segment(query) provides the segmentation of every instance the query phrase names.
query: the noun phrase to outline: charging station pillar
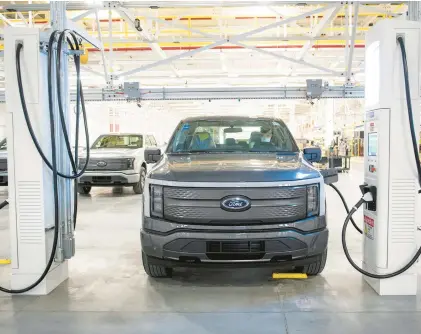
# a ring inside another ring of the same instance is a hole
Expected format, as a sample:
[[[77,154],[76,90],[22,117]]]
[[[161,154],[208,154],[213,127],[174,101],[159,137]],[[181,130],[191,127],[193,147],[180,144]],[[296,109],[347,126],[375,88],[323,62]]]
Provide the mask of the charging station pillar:
[[[419,138],[420,110],[420,68],[421,24],[417,22],[398,20],[384,20],[375,25],[366,35],[365,74],[365,127],[364,150],[365,161],[364,168],[365,184],[377,187],[377,204],[364,204],[364,238],[363,269],[376,274],[385,274],[398,270],[410,261],[418,249],[416,237],[417,223],[420,219],[419,204],[419,183],[410,130],[401,50],[396,38],[400,36],[404,38],[409,72],[409,82],[413,113],[413,122],[418,144]],[[379,295],[417,295],[417,273],[415,265],[406,272],[393,278],[380,280],[365,277],[366,281]]]
[[[21,66],[23,86],[27,106],[36,136],[47,157],[51,162],[51,146],[47,81],[47,54],[40,52],[40,30],[35,28],[25,28],[7,27],[4,32],[5,38],[5,52],[4,56],[6,77],[6,102],[8,117],[7,137],[8,141],[9,198],[9,219],[10,223],[12,270],[11,277],[11,289],[18,289],[26,287],[33,283],[40,277],[47,265],[51,252],[54,232],[53,179],[52,171],[45,165],[36,149],[28,130],[22,109],[18,86],[16,70],[16,46],[18,42],[22,42],[24,46],[21,52]],[[60,230],[55,261],[48,275],[38,286],[27,293],[33,295],[46,295],[68,277],[68,265],[63,256],[63,235]],[[61,218],[60,224],[64,225],[65,221]],[[61,202],[61,207],[68,204]]]

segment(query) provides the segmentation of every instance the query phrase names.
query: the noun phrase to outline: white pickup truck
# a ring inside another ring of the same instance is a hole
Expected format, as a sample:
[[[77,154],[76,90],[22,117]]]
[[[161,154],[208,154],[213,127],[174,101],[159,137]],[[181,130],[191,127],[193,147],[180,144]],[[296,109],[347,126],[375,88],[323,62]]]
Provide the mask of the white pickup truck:
[[[82,194],[89,194],[93,187],[133,187],[135,194],[142,194],[148,166],[144,159],[144,149],[147,147],[158,147],[154,135],[143,133],[126,133],[124,134],[106,134],[99,136],[91,147],[89,163],[85,173],[79,178],[78,185],[78,192]],[[85,165],[86,159],[82,157],[79,162],[80,169]]]

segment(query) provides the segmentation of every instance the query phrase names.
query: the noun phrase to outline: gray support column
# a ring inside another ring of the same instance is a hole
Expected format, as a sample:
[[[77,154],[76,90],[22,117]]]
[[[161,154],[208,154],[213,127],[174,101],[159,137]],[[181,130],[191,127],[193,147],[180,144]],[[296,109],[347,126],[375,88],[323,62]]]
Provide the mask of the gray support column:
[[[59,261],[71,258],[74,254],[75,250],[73,224],[72,218],[73,216],[73,193],[72,180],[59,178],[59,192],[60,214],[60,239],[56,257]],[[70,122],[69,108],[70,100],[68,82],[68,68],[67,43],[64,41],[61,58],[60,78],[61,82],[61,93],[63,101],[62,105],[68,133],[71,133],[69,126]],[[58,106],[56,102],[54,114],[55,118],[56,141],[57,145],[57,163],[58,169],[68,175],[72,173],[70,164],[64,139],[62,134],[61,125],[58,112]],[[51,1],[50,5],[51,23],[52,31],[63,31],[66,27],[66,1]],[[55,74],[54,72],[53,89],[56,87]],[[54,96],[54,101],[57,101],[57,96]]]

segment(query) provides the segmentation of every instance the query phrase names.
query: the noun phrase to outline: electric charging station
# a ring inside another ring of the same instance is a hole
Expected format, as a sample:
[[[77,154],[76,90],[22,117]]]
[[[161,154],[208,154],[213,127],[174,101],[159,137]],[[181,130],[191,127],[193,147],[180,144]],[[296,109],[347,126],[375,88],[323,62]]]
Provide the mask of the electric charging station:
[[[44,152],[51,158],[51,150],[49,125],[48,99],[46,82],[47,66],[47,54],[42,52],[40,48],[41,44],[39,29],[9,27],[5,29],[5,50],[6,90],[8,121],[9,169],[9,204],[12,258],[12,266],[11,285],[12,289],[19,289],[35,282],[42,273],[47,264],[53,241],[54,230],[53,183],[52,171],[47,168],[36,149],[29,134],[22,109],[17,80],[15,50],[18,42],[25,44],[21,52],[22,76],[26,101],[36,135]],[[27,294],[47,294],[68,277],[68,266],[64,253],[64,243],[65,237],[72,242],[67,246],[74,245],[70,207],[71,195],[69,186],[64,181],[60,189],[60,219],[63,229],[68,234],[60,233],[55,260],[45,280]],[[64,163],[59,164],[61,171],[70,172],[68,163],[66,167]],[[73,253],[69,248],[65,253]]]
[[[75,31],[64,28],[42,32],[36,28],[27,28],[7,27],[5,31],[5,50],[6,88],[8,120],[9,180],[9,200],[2,203],[0,207],[10,206],[9,215],[12,261],[11,290],[0,286],[2,292],[18,294],[46,295],[68,278],[68,261],[75,255],[74,230],[76,226],[77,210],[77,180],[85,171],[89,162],[89,137],[86,112],[80,75],[80,38]],[[69,135],[70,115],[68,111],[69,100],[68,77],[68,55],[73,56],[76,73],[76,128],[74,142],[75,152],[72,152]],[[78,165],[79,120],[82,113],[86,140],[86,160],[83,166]],[[65,12],[65,3],[55,3],[52,21],[64,22]]]
[[[416,132],[416,142],[419,143],[420,99],[420,67],[421,27],[418,22],[397,20],[380,22],[366,34],[366,91],[365,142],[365,166],[364,173],[366,185],[377,187],[375,203],[367,203],[364,208],[364,254],[363,269],[382,275],[398,269],[410,261],[417,250],[416,230],[419,219],[419,178],[413,153],[409,122],[412,122]],[[398,276],[388,279],[376,279],[365,276],[368,283],[381,295],[417,295],[417,274],[415,266]],[[404,39],[409,71],[409,87],[412,100],[413,116],[409,121],[408,117],[405,84],[400,47],[397,42],[398,36]]]
[[[381,21],[368,32],[366,37],[365,98],[365,142],[364,185],[360,188],[365,192],[369,192],[369,200],[360,201],[352,212],[364,203],[364,237],[363,268],[367,282],[379,295],[417,295],[417,272],[415,266],[409,267],[418,257],[418,247],[416,238],[417,222],[420,218],[419,205],[419,196],[420,182],[418,152],[420,109],[420,66],[421,26],[418,22],[398,20]],[[347,217],[343,233],[343,241],[347,222],[353,213]],[[357,269],[350,259],[344,243],[344,250],[352,265]]]

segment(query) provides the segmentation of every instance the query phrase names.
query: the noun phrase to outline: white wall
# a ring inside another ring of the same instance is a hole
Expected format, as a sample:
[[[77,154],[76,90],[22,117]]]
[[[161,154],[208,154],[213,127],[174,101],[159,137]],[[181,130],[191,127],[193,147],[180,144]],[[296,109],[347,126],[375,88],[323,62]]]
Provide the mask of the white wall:
[[[86,104],[90,140],[91,145],[99,135],[112,132],[116,133],[133,132],[131,133],[144,132],[154,134],[157,140],[158,144],[162,145],[168,140],[178,123],[184,117],[180,113],[161,108],[156,108],[152,105],[146,105],[139,108],[136,103],[95,102]],[[80,133],[80,146],[85,146],[85,139],[83,125],[81,122]],[[71,127],[74,136],[75,121],[76,117],[72,106],[72,123]]]

